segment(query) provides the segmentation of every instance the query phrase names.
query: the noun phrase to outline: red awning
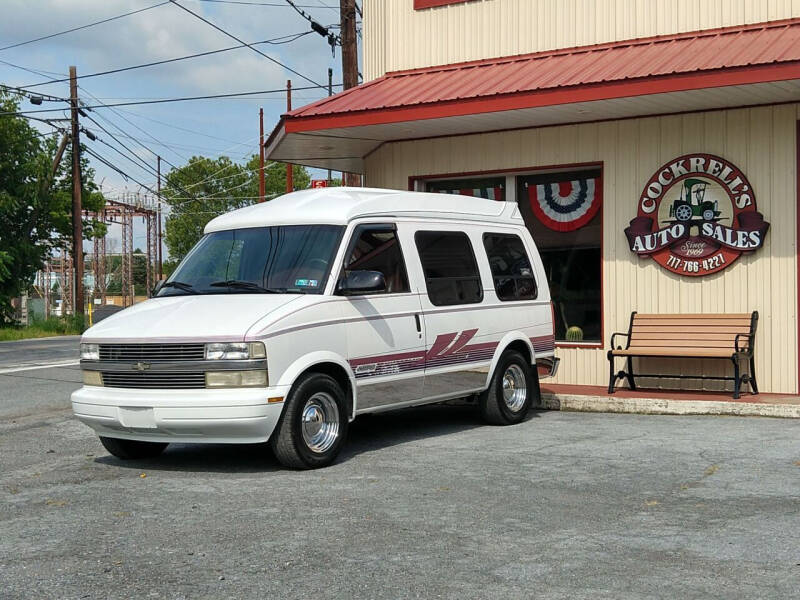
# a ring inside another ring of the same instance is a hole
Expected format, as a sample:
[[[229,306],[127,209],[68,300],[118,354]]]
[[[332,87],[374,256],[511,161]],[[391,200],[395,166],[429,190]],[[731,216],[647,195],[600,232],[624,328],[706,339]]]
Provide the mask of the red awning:
[[[800,19],[704,31],[395,72],[284,115],[266,145],[270,159],[362,172],[364,156],[385,142],[408,139],[689,111],[794,101],[800,100]]]

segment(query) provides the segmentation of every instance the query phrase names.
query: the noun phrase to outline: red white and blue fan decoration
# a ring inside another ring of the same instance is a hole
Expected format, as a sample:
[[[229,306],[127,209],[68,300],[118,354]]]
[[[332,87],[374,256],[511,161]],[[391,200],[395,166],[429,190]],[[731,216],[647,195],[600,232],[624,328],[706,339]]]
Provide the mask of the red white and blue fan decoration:
[[[593,177],[568,181],[530,185],[528,191],[531,208],[535,216],[547,227],[553,230],[563,232],[576,230],[587,224],[597,213],[600,207],[600,202],[597,196],[597,178]]]

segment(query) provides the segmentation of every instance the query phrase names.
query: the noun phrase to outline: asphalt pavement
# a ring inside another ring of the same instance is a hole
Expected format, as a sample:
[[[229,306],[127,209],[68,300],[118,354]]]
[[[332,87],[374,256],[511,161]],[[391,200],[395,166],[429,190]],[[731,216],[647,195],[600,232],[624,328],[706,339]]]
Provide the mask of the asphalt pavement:
[[[69,408],[69,394],[80,386],[81,376],[78,366],[79,358],[79,336],[60,337],[4,342],[0,342],[0,420],[35,415],[45,415],[51,412]]]
[[[484,598],[796,598],[800,589],[800,422],[786,419],[533,412],[523,424],[510,427],[484,427],[471,407],[432,406],[356,419],[341,459],[329,468],[301,473],[280,468],[267,446],[172,445],[156,460],[124,462],[108,455],[90,430],[71,417],[67,396],[78,386],[75,367],[24,371],[0,376],[1,404],[8,407],[8,392],[13,389],[15,413],[0,412],[0,598]]]

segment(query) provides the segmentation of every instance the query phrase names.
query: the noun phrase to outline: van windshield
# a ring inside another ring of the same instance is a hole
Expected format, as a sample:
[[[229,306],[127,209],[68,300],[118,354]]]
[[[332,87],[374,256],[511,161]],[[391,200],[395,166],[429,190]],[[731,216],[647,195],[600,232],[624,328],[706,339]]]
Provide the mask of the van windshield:
[[[205,235],[186,256],[156,295],[163,296],[194,294],[261,293],[296,293],[319,294],[323,292],[329,271],[344,228],[340,226],[320,225],[295,225],[237,229],[215,232]]]

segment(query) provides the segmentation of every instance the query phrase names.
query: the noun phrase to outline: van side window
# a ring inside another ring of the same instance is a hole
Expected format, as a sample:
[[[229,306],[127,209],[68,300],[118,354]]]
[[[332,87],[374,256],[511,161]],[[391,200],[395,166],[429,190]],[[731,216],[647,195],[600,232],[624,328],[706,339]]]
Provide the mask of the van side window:
[[[502,301],[535,299],[539,295],[530,262],[521,239],[516,235],[508,234],[484,233],[483,241],[493,277],[494,285],[498,298]]]
[[[397,237],[395,227],[390,224],[366,224],[355,228],[344,266],[345,271],[363,270],[380,272],[384,275],[386,286],[385,293],[401,293],[410,291],[406,270],[400,246]]]
[[[475,256],[468,236],[462,232],[448,232],[418,231],[414,237],[423,269],[429,299],[433,305],[441,306],[482,302],[483,291]]]

